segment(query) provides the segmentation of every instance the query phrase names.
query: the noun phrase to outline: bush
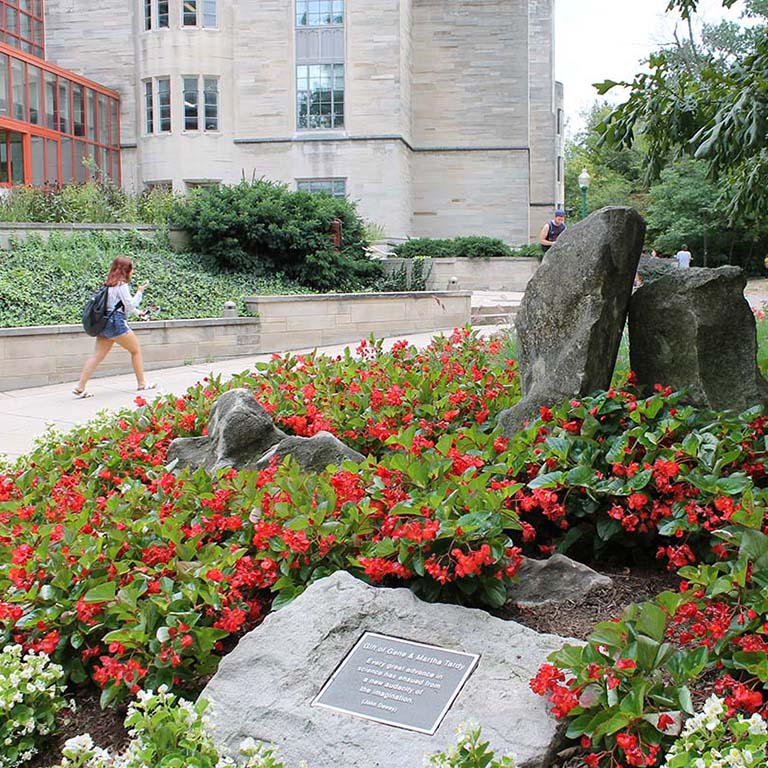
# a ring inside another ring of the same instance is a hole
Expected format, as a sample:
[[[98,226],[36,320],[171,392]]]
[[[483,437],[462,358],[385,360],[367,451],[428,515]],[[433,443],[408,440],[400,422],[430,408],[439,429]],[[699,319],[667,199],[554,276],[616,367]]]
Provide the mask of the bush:
[[[171,221],[190,232],[194,251],[212,255],[221,266],[259,274],[278,271],[306,286],[320,291],[357,289],[371,284],[381,273],[380,265],[370,260],[366,252],[367,241],[365,224],[350,201],[328,195],[291,191],[283,185],[262,180],[251,183],[243,181],[236,186],[219,186],[212,189],[195,191],[177,205]],[[330,228],[334,218],[342,222],[342,249],[337,253],[332,247]]]
[[[401,258],[454,258],[458,257],[481,258],[509,257],[517,254],[501,240],[482,236],[469,236],[452,239],[441,239],[419,238],[409,240],[396,246],[393,250],[394,256]]]
[[[103,180],[49,189],[26,187],[16,187],[0,200],[0,220],[11,222],[70,223],[125,223],[167,226],[169,215],[179,198],[171,192],[155,190],[136,196],[126,192],[109,180]]]
[[[224,303],[232,299],[244,313],[243,299],[249,295],[303,292],[301,288],[278,275],[261,278],[239,272],[225,271],[209,258],[194,254],[176,254],[158,238],[150,238],[135,232],[123,233],[79,233],[69,236],[54,233],[47,243],[35,237],[15,244],[7,251],[0,251],[0,327],[80,323],[82,309],[90,295],[102,284],[114,256],[123,255],[134,259],[136,266],[135,286],[147,279],[150,285],[141,309],[153,308],[151,319],[170,319],[219,317]]]
[[[63,695],[63,671],[61,667],[50,663],[47,653],[30,651],[24,654],[20,645],[7,645],[0,653],[0,768],[13,768],[27,761],[38,751],[37,742],[41,736],[46,736],[54,730],[57,716],[66,705]],[[4,615],[0,610],[0,618]]]
[[[445,751],[433,754],[428,756],[425,763],[430,768],[515,768],[515,762],[512,756],[504,756],[496,757],[488,741],[481,741],[481,729],[477,726],[473,726],[466,730],[461,729],[459,739],[456,745]]]

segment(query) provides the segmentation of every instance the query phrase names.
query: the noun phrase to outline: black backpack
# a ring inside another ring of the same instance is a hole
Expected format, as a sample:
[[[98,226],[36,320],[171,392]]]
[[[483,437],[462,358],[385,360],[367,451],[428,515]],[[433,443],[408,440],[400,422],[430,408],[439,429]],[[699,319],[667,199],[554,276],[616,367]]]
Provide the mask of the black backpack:
[[[102,333],[112,313],[107,313],[108,291],[108,286],[102,286],[91,298],[85,306],[82,320],[84,329],[87,334],[94,337]]]

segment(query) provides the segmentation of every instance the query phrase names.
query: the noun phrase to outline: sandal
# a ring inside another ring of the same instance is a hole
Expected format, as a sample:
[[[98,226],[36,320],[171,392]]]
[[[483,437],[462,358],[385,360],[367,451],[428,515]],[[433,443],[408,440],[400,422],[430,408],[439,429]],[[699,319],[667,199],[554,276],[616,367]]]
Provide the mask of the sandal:
[[[142,391],[153,390],[157,388],[157,384],[155,383],[144,383],[146,384],[142,387],[137,387],[137,391]]]
[[[93,397],[92,393],[86,390],[80,390],[77,388],[75,388],[71,391],[76,399],[84,399],[88,398]]]

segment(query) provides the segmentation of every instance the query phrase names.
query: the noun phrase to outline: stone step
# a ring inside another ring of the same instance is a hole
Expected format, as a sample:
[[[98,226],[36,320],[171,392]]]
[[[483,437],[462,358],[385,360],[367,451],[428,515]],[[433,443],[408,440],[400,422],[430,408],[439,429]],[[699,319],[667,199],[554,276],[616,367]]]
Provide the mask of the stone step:
[[[472,314],[471,319],[471,323],[473,326],[496,325],[511,325],[514,321],[516,312],[511,313],[489,314]]]
[[[504,313],[513,314],[519,309],[520,303],[516,301],[515,303],[499,304],[492,305],[472,306],[472,316],[504,314]]]

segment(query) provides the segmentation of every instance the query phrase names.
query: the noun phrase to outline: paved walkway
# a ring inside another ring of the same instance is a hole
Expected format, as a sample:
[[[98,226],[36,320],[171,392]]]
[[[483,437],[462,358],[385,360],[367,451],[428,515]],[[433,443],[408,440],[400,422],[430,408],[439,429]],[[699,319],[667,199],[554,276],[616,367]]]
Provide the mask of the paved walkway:
[[[35,438],[39,436],[50,426],[65,432],[105,411],[113,411],[133,406],[137,393],[133,373],[92,379],[88,387],[95,397],[79,400],[72,396],[73,383],[52,385],[36,388],[0,392],[0,454],[13,459],[26,453],[33,448]],[[252,369],[255,362],[271,360],[272,353],[217,362],[162,369],[148,372],[146,380],[158,383],[158,389],[148,395],[175,393],[180,394],[210,374],[219,375],[226,379],[237,373]],[[436,333],[425,333],[386,339],[383,345],[388,348],[399,339],[405,339],[419,348],[427,346]],[[346,347],[354,348],[357,343],[318,348],[319,352],[332,356],[341,354]],[[498,330],[498,326],[484,326],[479,332],[485,336]],[[111,354],[128,354],[116,348]],[[306,349],[291,352],[296,354],[312,351]]]

